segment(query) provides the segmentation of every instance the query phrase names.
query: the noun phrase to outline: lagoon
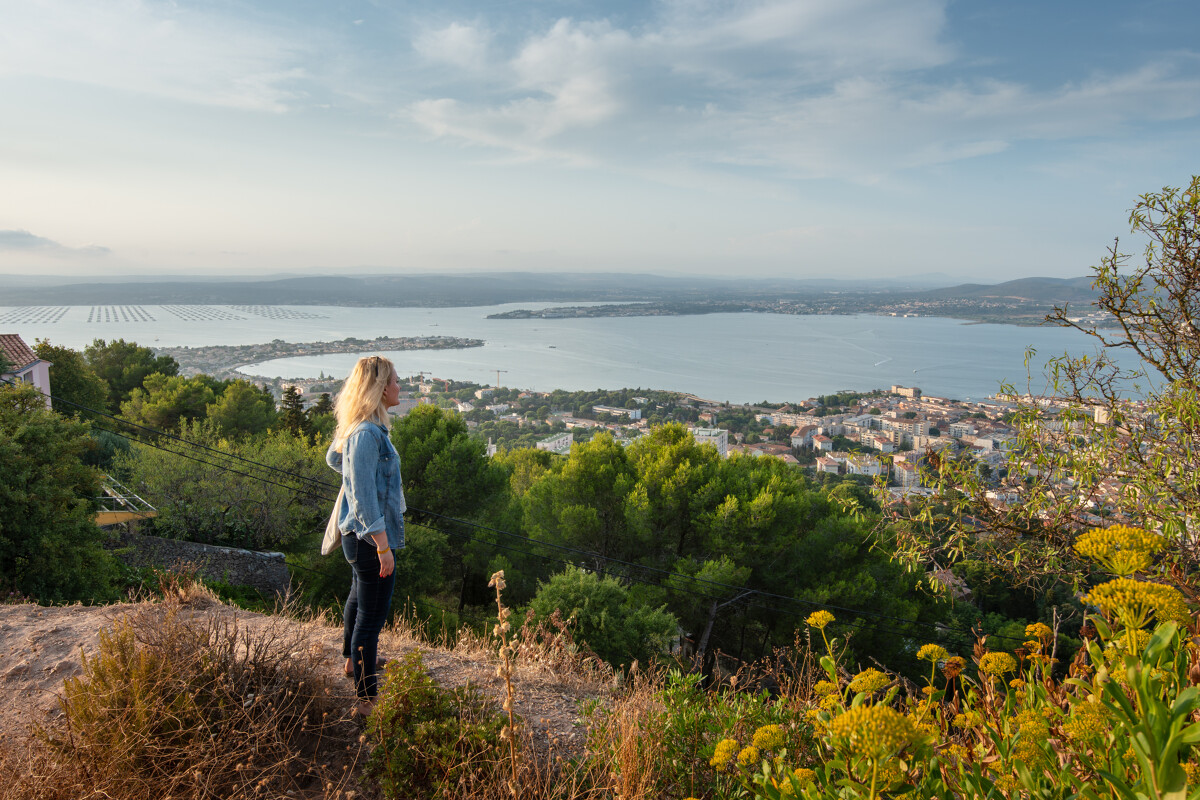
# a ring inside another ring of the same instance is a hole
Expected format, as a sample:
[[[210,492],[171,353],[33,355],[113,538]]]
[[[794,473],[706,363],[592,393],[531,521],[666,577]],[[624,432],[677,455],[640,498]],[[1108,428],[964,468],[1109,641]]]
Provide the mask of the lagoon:
[[[0,307],[0,333],[18,333],[31,343],[38,338],[79,349],[97,338],[124,338],[149,347],[325,341],[383,336],[457,336],[483,339],[485,346],[461,350],[426,350],[388,353],[404,376],[425,372],[443,378],[509,386],[536,391],[629,388],[674,390],[732,403],[792,401],[839,391],[916,385],[932,396],[979,399],[994,394],[1005,380],[1023,391],[1027,385],[1026,348],[1034,348],[1032,391],[1047,391],[1041,368],[1049,356],[1096,352],[1088,337],[1071,330],[971,323],[934,317],[846,316],[801,316],[766,314],[489,320],[487,315],[519,308],[544,308],[550,304],[521,303],[482,307],[434,308],[357,308],[322,306],[129,306],[29,308]],[[249,375],[296,378],[345,375],[356,356],[346,354],[278,359],[241,368]]]

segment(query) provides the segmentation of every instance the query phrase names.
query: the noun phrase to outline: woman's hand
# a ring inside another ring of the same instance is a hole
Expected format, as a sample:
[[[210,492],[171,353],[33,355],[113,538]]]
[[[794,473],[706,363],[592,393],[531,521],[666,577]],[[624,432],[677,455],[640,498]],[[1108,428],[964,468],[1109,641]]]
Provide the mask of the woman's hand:
[[[380,577],[385,578],[393,572],[395,567],[394,556],[392,549],[388,549],[384,552],[379,554],[380,566]]]

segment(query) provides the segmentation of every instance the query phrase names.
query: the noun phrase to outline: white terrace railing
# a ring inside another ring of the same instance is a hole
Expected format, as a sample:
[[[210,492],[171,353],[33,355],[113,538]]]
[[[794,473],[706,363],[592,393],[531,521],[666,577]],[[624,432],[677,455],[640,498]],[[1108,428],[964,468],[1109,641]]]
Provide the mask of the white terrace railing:
[[[151,518],[157,516],[157,510],[147,502],[132,492],[110,476],[105,474],[102,482],[103,496],[99,498],[100,508],[96,515],[96,524],[102,527],[126,522],[133,520]]]

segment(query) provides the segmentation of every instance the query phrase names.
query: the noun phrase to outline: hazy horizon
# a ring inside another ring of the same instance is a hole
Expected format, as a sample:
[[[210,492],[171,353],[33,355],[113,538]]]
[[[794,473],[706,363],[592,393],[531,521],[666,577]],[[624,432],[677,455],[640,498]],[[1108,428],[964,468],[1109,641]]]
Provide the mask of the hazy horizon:
[[[1193,1],[1014,3],[860,0],[595,0],[349,2],[145,0],[98,4],[77,0],[0,0],[0,98],[7,112],[0,148],[0,275],[44,274],[85,280],[195,275],[239,279],[273,276],[580,272],[719,277],[870,280],[942,273],[952,283],[1085,275],[1118,235],[1129,253],[1142,248],[1128,233],[1128,212],[1140,194],[1189,182],[1200,137],[1200,6]]]

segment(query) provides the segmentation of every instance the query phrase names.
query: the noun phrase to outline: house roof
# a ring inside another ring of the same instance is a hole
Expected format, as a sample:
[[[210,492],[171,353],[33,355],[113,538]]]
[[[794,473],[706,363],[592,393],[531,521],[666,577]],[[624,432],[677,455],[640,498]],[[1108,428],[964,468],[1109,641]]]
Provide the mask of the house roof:
[[[18,334],[0,334],[0,348],[14,370],[19,370],[38,360],[37,356]]]

